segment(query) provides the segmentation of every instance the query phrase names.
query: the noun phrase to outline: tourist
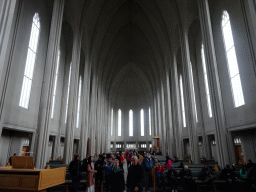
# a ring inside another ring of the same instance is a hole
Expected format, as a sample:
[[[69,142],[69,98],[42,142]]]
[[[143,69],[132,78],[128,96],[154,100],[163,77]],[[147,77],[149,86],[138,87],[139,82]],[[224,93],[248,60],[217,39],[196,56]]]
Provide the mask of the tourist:
[[[132,161],[132,165],[130,166],[128,170],[127,181],[127,192],[133,192],[135,191],[140,192],[144,191],[143,190],[144,172],[142,166],[138,164],[138,160],[137,156],[132,156],[131,161]]]
[[[113,160],[111,155],[109,154],[107,157],[107,164],[105,166],[105,179],[106,191],[109,192],[110,186],[109,187],[110,183],[110,177],[109,177],[111,173],[112,169],[114,165],[113,164]]]
[[[113,167],[109,177],[110,191],[111,192],[123,192],[125,189],[124,172],[123,169],[122,170],[119,166],[119,160],[117,159],[115,159],[114,163],[114,167]]]
[[[196,191],[196,185],[194,180],[192,174],[191,170],[189,169],[187,165],[184,165],[184,168],[180,171],[179,176],[181,177],[181,181],[182,183],[183,189],[185,192],[189,191],[193,192],[191,191]]]
[[[94,173],[98,173],[96,172],[98,171],[94,170],[93,158],[94,157],[90,156],[88,161],[87,170],[87,190],[85,191],[90,192],[94,192],[95,190],[95,186]]]
[[[166,156],[166,169],[169,170],[172,165],[172,161],[173,162],[171,158],[168,156]]]
[[[77,154],[74,155],[74,160],[70,162],[68,170],[71,176],[72,180],[72,186],[73,192],[77,192],[79,187],[80,181],[82,178],[81,168],[81,164],[79,159],[79,155]]]
[[[240,191],[242,191],[242,183],[240,179],[238,179],[238,178],[235,174],[233,170],[231,169],[229,165],[225,165],[227,166],[221,171],[220,178],[222,178],[222,179],[227,181],[228,184],[230,189],[231,189],[233,192],[235,187],[234,186],[236,183],[239,187]]]
[[[177,176],[177,171],[172,167],[174,166],[171,166],[167,173],[167,178],[169,186],[170,184],[171,190],[171,191],[175,190],[173,191],[177,190],[177,181],[178,183]]]
[[[215,186],[213,182],[213,180],[217,177],[215,176],[214,176],[211,167],[210,169],[208,164],[205,164],[203,168],[201,170],[199,175],[199,179],[200,179],[206,183],[209,190],[211,186],[212,188],[213,186],[214,191],[217,191],[215,190]]]
[[[147,153],[147,156],[143,158],[143,160],[142,164],[141,164],[144,170],[145,176],[145,186],[147,192],[149,189],[152,185],[152,179],[151,170],[155,164],[154,158],[152,158],[150,153]]]

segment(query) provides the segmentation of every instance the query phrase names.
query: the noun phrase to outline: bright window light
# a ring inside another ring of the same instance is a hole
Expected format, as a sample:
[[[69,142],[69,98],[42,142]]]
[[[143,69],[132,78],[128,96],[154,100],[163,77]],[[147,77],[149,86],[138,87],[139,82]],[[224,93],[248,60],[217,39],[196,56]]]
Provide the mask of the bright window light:
[[[131,109],[129,112],[129,136],[133,136],[133,112]]]
[[[113,134],[113,107],[111,110],[111,137]]]
[[[56,91],[57,84],[58,74],[59,64],[60,54],[60,50],[58,50],[58,54],[57,58],[56,67],[55,74],[54,87],[52,99],[52,105],[51,118],[53,118],[54,112],[55,103]]]
[[[28,49],[26,62],[24,75],[23,77],[23,81],[20,99],[19,104],[19,106],[24,108],[28,109],[29,102],[30,98],[30,94],[31,90],[32,82],[33,75],[35,62],[38,44],[40,29],[40,22],[38,13],[35,13],[33,17],[33,19],[30,37]]]
[[[192,79],[191,83],[192,81],[192,90],[193,98],[193,102],[195,109],[196,122],[198,122],[197,114],[197,110],[195,96],[194,86],[193,73],[192,64],[190,61],[190,71]]]
[[[231,25],[228,12],[224,10],[222,17],[222,29],[225,47],[226,54],[229,72],[229,74],[232,90],[233,98],[235,107],[238,107],[244,105],[244,98],[242,88],[239,71],[236,54],[233,38],[232,32]]]
[[[69,76],[68,83],[67,97],[66,106],[65,122],[66,124],[67,121],[67,116],[68,108],[69,94],[70,86],[71,72],[72,66],[71,68],[72,64],[72,61],[70,64]]]
[[[182,77],[180,74],[180,93],[182,108],[182,112],[183,122],[183,126],[186,127],[186,119],[185,112],[184,101],[183,88]]]
[[[205,86],[206,96],[208,109],[208,113],[209,117],[212,117],[212,111],[210,97],[209,88],[208,77],[206,67],[206,62],[205,58],[204,47],[202,43],[201,51],[202,59],[202,63],[204,76]]]
[[[144,111],[142,108],[140,112],[141,120],[141,136],[142,136],[146,135],[144,133]]]
[[[149,135],[151,135],[151,112],[149,107]]]
[[[77,114],[77,122],[76,127],[78,128],[79,127],[79,123],[80,111],[80,105],[81,95],[82,83],[82,79],[80,75],[79,84],[79,90],[78,99]]]
[[[121,109],[119,109],[118,112],[118,136],[121,136]]]

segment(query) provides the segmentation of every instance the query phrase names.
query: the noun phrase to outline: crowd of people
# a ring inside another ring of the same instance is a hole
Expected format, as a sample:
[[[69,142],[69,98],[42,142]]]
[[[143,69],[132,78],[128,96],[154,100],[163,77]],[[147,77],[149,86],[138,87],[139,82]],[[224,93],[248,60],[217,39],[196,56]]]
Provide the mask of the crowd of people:
[[[179,174],[172,164],[179,160],[176,156],[173,161],[169,156],[166,156],[166,160],[164,163],[151,156],[151,152],[143,153],[145,152],[126,151],[123,155],[121,151],[119,153],[111,154],[100,154],[98,160],[93,164],[93,157],[87,156],[83,161],[82,166],[78,154],[74,155],[74,159],[69,166],[69,170],[72,180],[72,188],[74,192],[78,191],[80,181],[83,177],[82,172],[87,172],[87,186],[86,191],[90,192],[97,191],[103,191],[103,181],[105,181],[106,192],[121,192],[126,191],[130,192],[137,191],[139,192],[144,191],[149,191],[152,186],[152,181],[154,177],[157,178],[158,187],[164,186],[165,175],[172,192],[173,191],[177,191],[177,186],[179,182],[182,186],[184,192],[189,191],[197,191],[197,186],[193,176],[193,172],[189,169],[188,165],[184,165],[181,162],[179,168]],[[228,164],[224,169],[221,170],[220,179],[225,180],[230,190],[244,191],[242,188],[242,182],[245,182],[245,185],[254,187],[256,180],[256,165],[250,159],[247,164],[240,170],[240,175],[235,175],[236,167],[232,165],[232,169]],[[205,163],[199,174],[198,179],[202,180],[207,186],[207,188],[215,191],[216,189],[213,181],[217,178],[213,173],[213,168],[215,172],[220,170],[219,166],[212,167]],[[123,166],[124,160],[126,158],[128,173],[127,178],[125,183]],[[166,169],[166,174],[163,173]]]

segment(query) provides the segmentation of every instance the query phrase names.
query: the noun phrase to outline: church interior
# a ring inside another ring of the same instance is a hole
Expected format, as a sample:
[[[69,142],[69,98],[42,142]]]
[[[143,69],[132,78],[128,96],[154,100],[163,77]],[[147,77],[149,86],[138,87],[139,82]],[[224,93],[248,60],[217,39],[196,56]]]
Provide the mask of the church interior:
[[[96,156],[100,153],[114,151],[124,151],[130,149],[152,150],[153,145],[157,145],[157,150],[163,154],[182,159],[189,155],[193,163],[199,163],[202,156],[217,161],[221,169],[227,164],[244,164],[249,159],[256,163],[256,7],[256,0],[95,0],[1,0],[0,5],[0,153],[0,166],[6,166],[10,157],[15,153],[20,156],[33,156],[36,168],[44,168],[49,159],[57,160],[61,156],[64,163],[69,163],[75,153],[79,153],[82,159],[89,155]]]

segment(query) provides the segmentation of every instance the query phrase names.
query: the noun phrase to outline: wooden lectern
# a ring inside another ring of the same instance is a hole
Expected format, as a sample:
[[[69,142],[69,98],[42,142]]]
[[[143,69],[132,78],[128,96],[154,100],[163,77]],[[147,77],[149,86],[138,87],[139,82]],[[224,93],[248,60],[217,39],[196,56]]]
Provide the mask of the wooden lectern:
[[[0,168],[0,191],[23,191],[21,192],[28,191],[39,191],[43,192],[48,190],[46,189],[60,184],[65,183],[66,171],[66,167],[53,169],[34,169],[34,164],[33,157],[29,156],[13,156],[12,159],[13,164],[13,168]]]

